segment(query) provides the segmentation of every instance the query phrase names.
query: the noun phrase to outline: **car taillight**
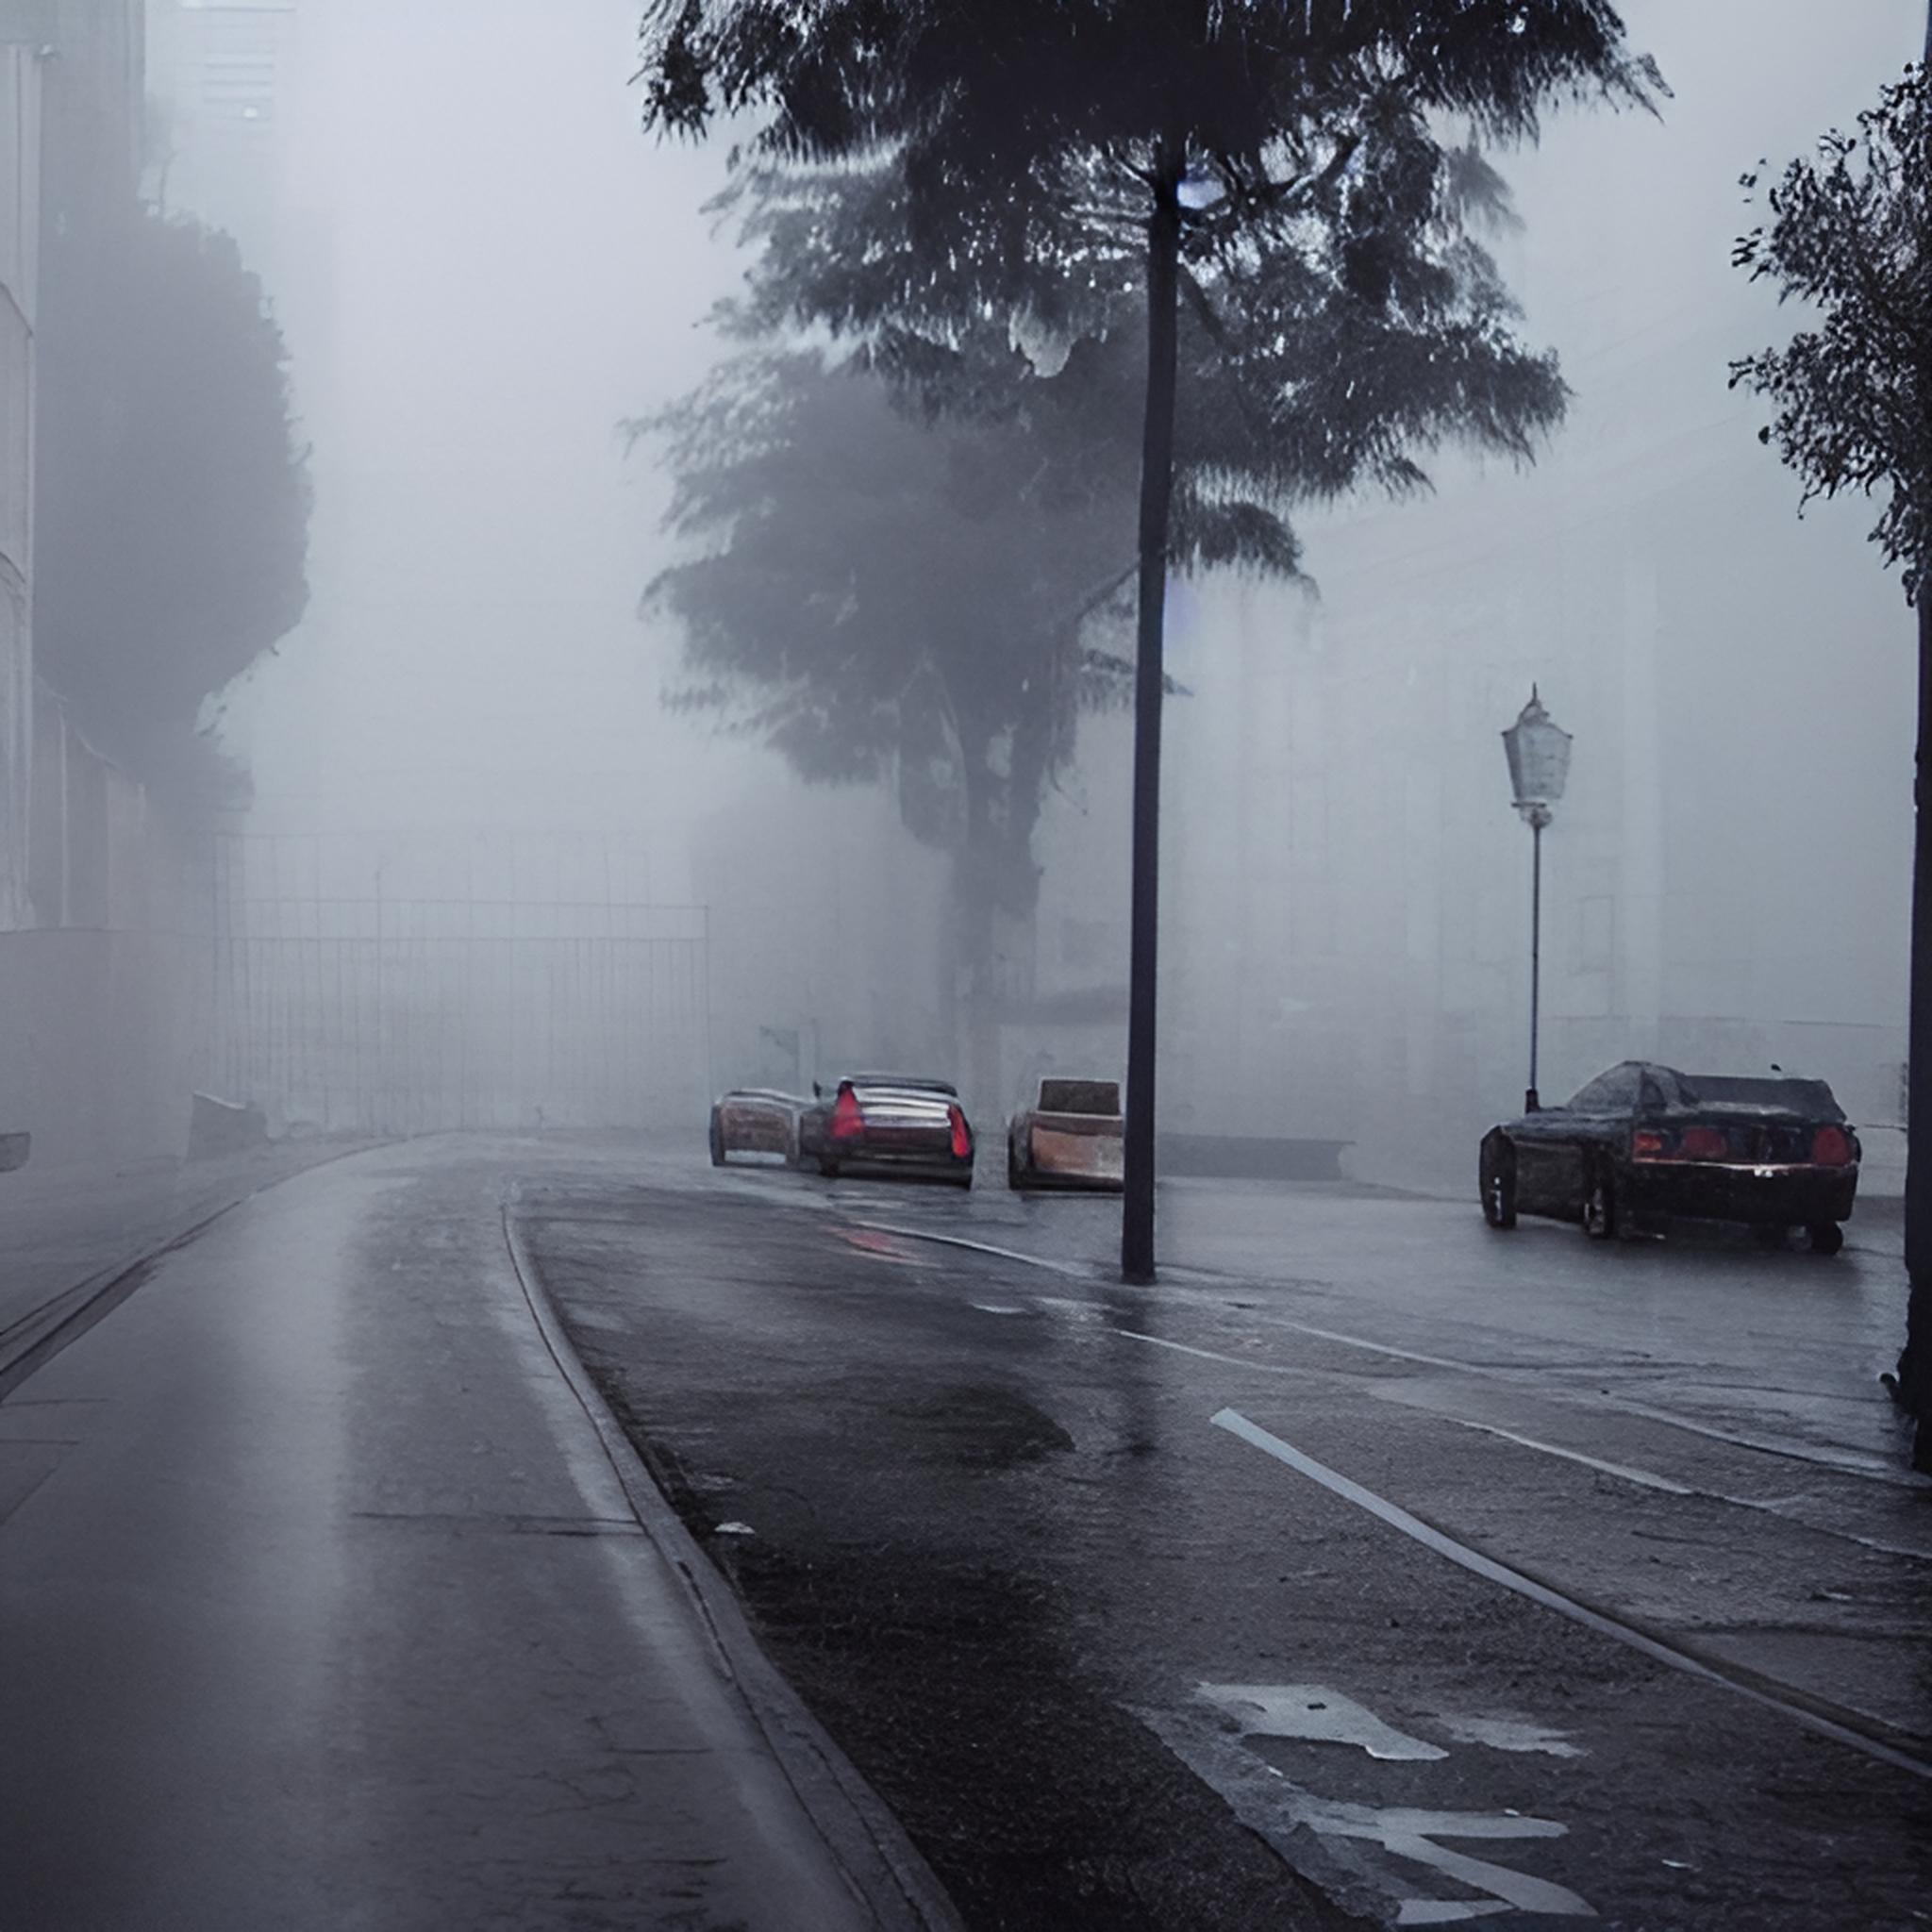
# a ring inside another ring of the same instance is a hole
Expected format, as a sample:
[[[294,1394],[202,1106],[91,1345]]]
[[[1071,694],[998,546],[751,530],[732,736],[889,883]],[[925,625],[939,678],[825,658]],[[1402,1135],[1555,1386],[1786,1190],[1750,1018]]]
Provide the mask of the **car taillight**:
[[[1815,1163],[1833,1166],[1848,1164],[1852,1158],[1851,1141],[1842,1129],[1830,1124],[1818,1129],[1812,1140],[1811,1158]]]
[[[948,1111],[951,1133],[951,1151],[954,1158],[963,1160],[972,1158],[973,1149],[968,1124],[961,1108],[957,1105],[949,1107]]]
[[[858,1138],[864,1130],[863,1112],[851,1088],[844,1088],[840,1091],[830,1116],[829,1134],[834,1140],[844,1141]]]
[[[1632,1132],[1630,1148],[1631,1158],[1637,1160],[1652,1160],[1667,1158],[1670,1154],[1670,1136],[1661,1130],[1639,1128]]]
[[[1678,1144],[1678,1158],[1690,1160],[1723,1161],[1729,1152],[1727,1140],[1723,1130],[1710,1126],[1691,1126],[1683,1130]]]

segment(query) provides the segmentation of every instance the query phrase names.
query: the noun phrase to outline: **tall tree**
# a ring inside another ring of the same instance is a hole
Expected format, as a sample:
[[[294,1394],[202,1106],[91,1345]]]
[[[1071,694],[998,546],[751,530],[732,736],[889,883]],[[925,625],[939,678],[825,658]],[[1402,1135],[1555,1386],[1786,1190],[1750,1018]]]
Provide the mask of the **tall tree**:
[[[658,599],[684,621],[693,695],[763,732],[808,778],[871,776],[895,758],[908,824],[954,852],[960,962],[976,1091],[991,1068],[991,921],[1031,916],[1039,877],[1030,844],[1046,786],[1072,755],[1078,710],[1129,691],[1132,667],[1080,641],[1080,619],[1119,607],[1110,593],[1132,575],[1142,327],[1126,253],[1082,275],[1080,333],[982,314],[940,335],[920,333],[897,308],[865,329],[836,374],[821,354],[786,353],[799,327],[849,327],[854,286],[900,285],[918,263],[894,171],[755,174],[734,196],[758,253],[745,297],[723,314],[727,334],[754,345],[658,422],[678,483],[671,525],[708,551],[661,575]],[[1551,362],[1516,343],[1507,296],[1465,223],[1507,217],[1501,184],[1474,152],[1414,191],[1432,214],[1383,253],[1376,272],[1409,291],[1400,314],[1378,312],[1338,269],[1314,275],[1306,257],[1256,264],[1238,344],[1210,309],[1191,303],[1179,321],[1180,388],[1170,558],[1178,570],[1227,565],[1291,575],[1298,563],[1290,502],[1334,493],[1365,475],[1398,492],[1424,480],[1414,457],[1450,433],[1522,457],[1560,413],[1564,392]]]
[[[1917,611],[1919,689],[1908,1041],[1906,1264],[1909,1279],[1907,1331],[1894,1384],[1915,1424],[1914,1464],[1932,1474],[1932,20],[1928,20],[1926,59],[1882,92],[1878,105],[1858,117],[1856,133],[1831,132],[1820,142],[1818,158],[1793,161],[1765,192],[1770,219],[1739,240],[1734,261],[1819,313],[1818,325],[1798,330],[1786,344],[1733,362],[1731,380],[1770,399],[1776,415],[1759,434],[1803,479],[1801,503],[1851,491],[1885,497],[1884,512],[1870,534]]]
[[[1122,665],[1090,640],[1088,622],[1109,608],[1119,585],[1132,468],[1123,460],[1067,463],[1068,430],[1055,410],[925,425],[896,404],[888,384],[860,367],[831,366],[821,350],[760,341],[729,359],[695,392],[630,428],[658,441],[675,480],[668,527],[691,541],[694,553],[658,574],[645,594],[682,625],[687,682],[673,699],[762,738],[810,783],[893,782],[908,829],[951,857],[955,919],[946,956],[963,990],[969,1068],[978,1087],[989,1081],[995,928],[1032,918],[1040,882],[1032,839],[1048,786],[1071,758],[1078,713],[1116,699]],[[1071,375],[1058,396],[1091,400],[1108,374]]]
[[[304,611],[310,484],[291,418],[284,342],[258,284],[228,237],[188,220],[128,210],[125,221],[51,242],[39,388],[36,608],[36,659],[91,732],[146,775],[172,764],[203,700],[238,675],[293,626]]]
[[[916,337],[940,339],[972,313],[1017,314],[1046,329],[1077,325],[1087,297],[1105,293],[1124,230],[1135,238],[1145,353],[1138,539],[1134,855],[1124,1275],[1153,1279],[1157,858],[1164,591],[1171,564],[1183,299],[1225,342],[1229,361],[1269,353],[1276,339],[1250,323],[1253,286],[1281,262],[1339,279],[1368,313],[1400,314],[1410,291],[1390,263],[1440,204],[1415,191],[1442,179],[1445,121],[1457,118],[1491,140],[1530,135],[1545,102],[1571,93],[1648,103],[1662,84],[1650,65],[1627,53],[1621,19],[1604,0],[658,0],[643,25],[648,120],[658,126],[702,133],[716,111],[761,113],[753,152],[795,160],[891,157],[902,181],[912,253],[884,306],[854,275],[853,321],[899,311]],[[1265,416],[1254,441],[1256,474],[1274,482],[1276,446]]]

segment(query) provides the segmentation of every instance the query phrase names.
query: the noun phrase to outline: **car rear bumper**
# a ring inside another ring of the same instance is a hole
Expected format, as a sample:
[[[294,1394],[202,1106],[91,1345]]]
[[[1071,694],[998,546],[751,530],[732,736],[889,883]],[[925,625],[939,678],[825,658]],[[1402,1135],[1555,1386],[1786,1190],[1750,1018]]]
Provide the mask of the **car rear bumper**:
[[[1857,1178],[1857,1167],[1770,1166],[1682,1162],[1633,1163],[1629,1170],[1629,1205],[1634,1212],[1766,1224],[1818,1224],[1841,1222],[1852,1216]]]
[[[856,1176],[919,1178],[956,1180],[974,1174],[974,1161],[958,1159],[949,1155],[936,1156],[861,1149],[833,1153],[831,1158],[841,1174]]]

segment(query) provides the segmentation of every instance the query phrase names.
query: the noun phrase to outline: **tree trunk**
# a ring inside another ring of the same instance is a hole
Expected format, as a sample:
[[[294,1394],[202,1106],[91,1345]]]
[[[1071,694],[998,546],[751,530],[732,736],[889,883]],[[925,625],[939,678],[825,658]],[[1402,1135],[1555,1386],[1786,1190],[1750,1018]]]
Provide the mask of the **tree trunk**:
[[[966,800],[965,838],[952,867],[955,985],[963,982],[964,993],[957,1005],[958,1070],[956,1074],[981,1139],[999,1106],[995,972],[994,922],[998,900],[996,846],[999,835],[991,807],[992,778],[986,762],[988,747],[984,740],[969,740],[960,733]]]
[[[1898,1363],[1896,1395],[1916,1424],[1913,1467],[1932,1474],[1932,575],[1920,584],[1918,596],[1919,691],[1915,786],[1913,883],[1910,954],[1905,1260],[1909,1281],[1906,1342]]]
[[[1159,778],[1164,623],[1176,381],[1178,259],[1180,225],[1179,186],[1185,158],[1177,144],[1169,142],[1158,158],[1148,225],[1147,286],[1148,354],[1139,522],[1139,579],[1135,717],[1128,1058],[1121,1274],[1128,1283],[1146,1284],[1155,1280],[1155,1162]]]

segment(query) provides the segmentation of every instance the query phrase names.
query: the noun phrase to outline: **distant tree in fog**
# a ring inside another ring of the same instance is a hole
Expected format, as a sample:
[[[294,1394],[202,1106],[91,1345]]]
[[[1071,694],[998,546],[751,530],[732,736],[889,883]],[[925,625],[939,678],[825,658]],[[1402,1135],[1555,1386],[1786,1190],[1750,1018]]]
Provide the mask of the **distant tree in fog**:
[[[1886,496],[1885,509],[1871,535],[1917,608],[1920,685],[1910,989],[1906,1263],[1910,1279],[1907,1338],[1895,1380],[1896,1392],[1916,1422],[1915,1465],[1932,1474],[1932,23],[1927,25],[1927,58],[1881,92],[1878,105],[1858,117],[1857,133],[1830,132],[1820,141],[1816,158],[1794,160],[1765,192],[1771,220],[1740,238],[1733,260],[1816,316],[1785,345],[1734,361],[1730,380],[1770,399],[1777,413],[1760,435],[1802,478],[1801,504],[1850,491]],[[1747,174],[1743,185],[1755,193],[1759,176]]]
[[[668,523],[695,551],[657,576],[645,596],[682,625],[688,680],[672,701],[760,736],[810,783],[893,782],[902,818],[917,838],[954,855],[955,955],[977,973],[991,960],[995,919],[1030,917],[1040,883],[1031,843],[1047,788],[1072,758],[1079,712],[1122,699],[1124,665],[1097,646],[1128,569],[1134,452],[1118,441],[1108,392],[1118,374],[1096,349],[1037,412],[924,422],[876,375],[759,335],[687,399],[631,428],[658,441],[675,482]]]
[[[36,577],[36,664],[102,746],[145,773],[173,763],[202,703],[275,644],[303,615],[310,491],[305,455],[293,441],[282,336],[232,240],[192,221],[129,212],[126,221],[49,244],[47,301],[40,335]]]

